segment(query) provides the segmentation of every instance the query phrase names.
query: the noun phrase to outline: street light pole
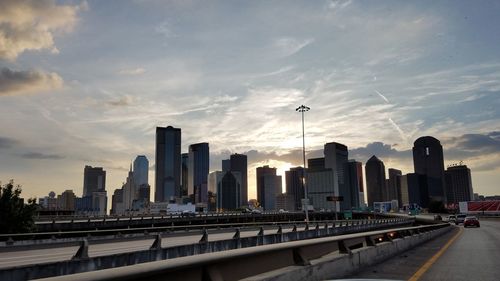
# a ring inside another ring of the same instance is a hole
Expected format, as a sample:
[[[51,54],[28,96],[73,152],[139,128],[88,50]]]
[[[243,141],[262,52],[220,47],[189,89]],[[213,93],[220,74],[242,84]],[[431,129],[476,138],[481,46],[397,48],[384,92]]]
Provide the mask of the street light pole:
[[[307,187],[305,179],[306,168],[305,149],[305,135],[304,116],[304,112],[308,111],[311,109],[310,108],[304,105],[302,105],[297,108],[296,109],[297,112],[301,112],[302,118],[302,123],[303,143],[303,163],[304,167],[302,177],[302,183],[304,191],[305,210],[306,220],[306,224],[310,223],[309,222],[308,209],[309,204],[308,200],[308,196]]]

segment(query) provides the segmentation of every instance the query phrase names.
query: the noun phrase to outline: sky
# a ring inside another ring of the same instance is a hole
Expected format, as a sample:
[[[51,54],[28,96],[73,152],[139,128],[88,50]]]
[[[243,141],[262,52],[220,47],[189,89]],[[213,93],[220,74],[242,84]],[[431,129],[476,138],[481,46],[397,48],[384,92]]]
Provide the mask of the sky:
[[[172,126],[182,128],[182,151],[186,153],[190,143],[210,142],[210,171],[218,170],[231,153],[247,153],[249,164],[249,198],[255,198],[255,168],[262,165],[275,166],[282,175],[290,167],[301,165],[302,131],[300,114],[294,109],[303,103],[312,109],[304,115],[307,157],[321,157],[323,144],[334,141],[349,146],[349,157],[365,163],[373,154],[384,161],[386,166],[400,169],[405,173],[413,172],[411,146],[418,137],[430,135],[440,140],[444,148],[445,166],[462,161],[471,168],[474,192],[487,195],[500,194],[500,16],[500,1],[243,1],[104,1],[0,0],[0,180],[4,183],[11,179],[23,186],[23,197],[40,197],[70,189],[80,196],[83,190],[83,170],[85,165],[100,166],[106,170],[108,196],[125,181],[130,163],[138,155],[146,155],[150,162],[150,183],[154,189],[155,126]]]

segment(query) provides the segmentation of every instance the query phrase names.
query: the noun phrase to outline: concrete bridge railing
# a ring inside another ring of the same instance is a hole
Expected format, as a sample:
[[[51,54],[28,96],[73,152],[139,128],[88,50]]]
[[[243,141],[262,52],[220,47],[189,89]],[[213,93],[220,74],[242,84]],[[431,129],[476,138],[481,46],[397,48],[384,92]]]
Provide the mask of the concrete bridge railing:
[[[42,264],[8,268],[0,270],[0,280],[23,280],[71,274],[90,271],[114,268],[163,260],[173,260],[184,257],[189,257],[193,258],[198,255],[221,252],[226,253],[236,249],[259,248],[280,244],[289,244],[283,242],[300,241],[313,241],[320,237],[334,238],[331,236],[370,231],[391,227],[397,227],[406,226],[413,223],[413,220],[402,218],[356,221],[345,222],[341,225],[324,223],[312,225],[301,231],[295,228],[290,232],[283,232],[281,227],[271,233],[261,228],[257,236],[249,237],[241,237],[237,228],[232,239],[211,241],[209,239],[208,233],[204,232],[200,239],[199,243],[165,248],[161,248],[161,234],[157,235],[155,242],[151,245],[150,249],[106,256],[88,257],[88,241],[84,240],[80,248],[72,260]],[[346,247],[351,247],[351,244],[346,244]]]
[[[90,280],[106,281],[115,280],[179,280],[241,280],[323,280],[329,278],[339,278],[361,267],[368,266],[408,249],[444,233],[452,228],[448,223],[411,227],[406,227],[352,234],[295,241],[284,243],[237,249],[220,252],[202,254],[195,256],[143,263],[135,265],[43,279],[46,281],[69,280],[77,281]]]

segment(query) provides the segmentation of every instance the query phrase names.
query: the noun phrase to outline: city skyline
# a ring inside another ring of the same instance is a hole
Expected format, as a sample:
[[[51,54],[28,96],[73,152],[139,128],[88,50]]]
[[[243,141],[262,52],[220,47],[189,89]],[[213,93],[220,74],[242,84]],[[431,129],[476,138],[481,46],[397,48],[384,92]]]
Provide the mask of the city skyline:
[[[445,166],[462,161],[472,170],[472,184],[476,193],[496,195],[500,178],[500,97],[499,18],[500,4],[495,2],[469,3],[465,1],[432,3],[333,1],[278,3],[176,2],[166,4],[153,1],[113,3],[92,1],[41,1],[37,7],[29,2],[7,1],[1,12],[0,32],[7,28],[19,37],[0,37],[1,42],[11,42],[15,47],[0,48],[0,180],[5,183],[12,178],[23,187],[23,196],[40,198],[53,190],[58,194],[69,188],[81,196],[84,166],[103,167],[106,171],[108,196],[126,180],[130,162],[136,155],[145,155],[154,166],[155,127],[171,125],[184,130],[181,152],[187,152],[189,145],[203,141],[210,144],[210,171],[221,170],[221,160],[235,153],[248,155],[248,199],[255,198],[255,167],[267,165],[278,168],[277,174],[285,178],[284,171],[302,164],[300,115],[293,110],[301,103],[312,107],[305,115],[306,150],[309,158],[321,157],[323,144],[334,141],[349,146],[349,157],[365,163],[371,155],[376,155],[389,167],[400,169],[404,174],[413,172],[411,148],[413,141],[422,136],[434,136],[443,144]],[[150,170],[151,191],[155,174]],[[250,40],[240,34],[256,34]],[[26,17],[16,17],[16,10]]]

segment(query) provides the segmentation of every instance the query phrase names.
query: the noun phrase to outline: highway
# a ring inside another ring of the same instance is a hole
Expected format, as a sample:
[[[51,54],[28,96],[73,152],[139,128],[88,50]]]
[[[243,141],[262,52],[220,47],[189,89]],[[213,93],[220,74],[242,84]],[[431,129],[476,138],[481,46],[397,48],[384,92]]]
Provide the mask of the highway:
[[[409,280],[413,281],[420,280],[500,280],[500,220],[480,220],[481,228],[463,228],[462,224],[452,231],[440,237],[390,259],[378,265],[369,267],[349,277],[350,278]],[[449,247],[445,248],[448,243]]]
[[[4,251],[0,252],[0,269],[10,267],[68,260],[76,253],[78,246],[58,246],[57,248],[39,249],[16,251]],[[94,257],[149,249],[153,242],[155,237],[151,235],[151,239],[135,240],[120,242],[116,242],[98,243],[94,244],[90,240],[88,253],[90,257]],[[201,237],[200,232],[194,233],[190,232],[188,233],[174,233],[168,236],[162,238],[162,248],[198,243]],[[224,232],[213,230],[208,230],[208,240],[213,241],[231,239],[236,231],[230,230]],[[249,237],[258,235],[259,230],[254,228],[247,230],[241,230],[240,237]],[[265,233],[277,232],[277,227],[265,227]],[[292,227],[284,227],[282,232],[288,232],[292,231]],[[297,231],[305,230],[304,227],[297,227]]]

